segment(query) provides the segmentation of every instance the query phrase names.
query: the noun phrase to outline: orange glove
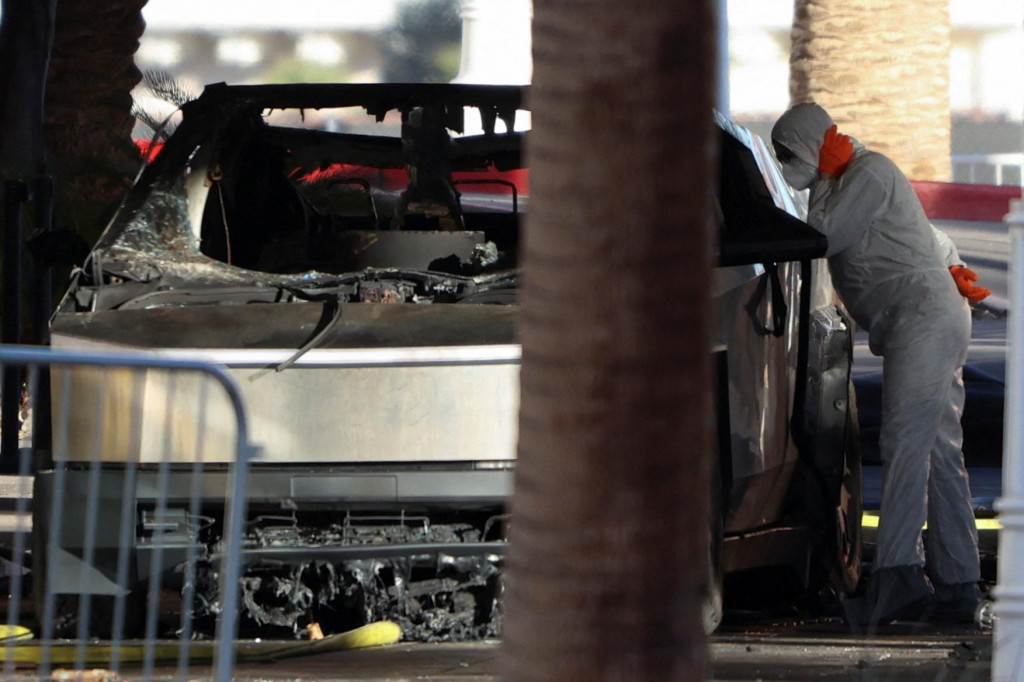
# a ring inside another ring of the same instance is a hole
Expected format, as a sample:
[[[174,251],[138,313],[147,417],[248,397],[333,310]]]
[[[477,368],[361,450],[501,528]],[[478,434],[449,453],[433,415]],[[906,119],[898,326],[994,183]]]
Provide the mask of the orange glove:
[[[842,175],[851,159],[854,151],[853,144],[848,136],[837,133],[837,125],[833,124],[826,132],[824,142],[819,153],[819,171],[836,176]]]
[[[978,276],[969,267],[956,265],[950,268],[950,272],[958,289],[962,296],[975,303],[979,302],[991,294],[990,289],[977,286],[973,283],[978,281]]]

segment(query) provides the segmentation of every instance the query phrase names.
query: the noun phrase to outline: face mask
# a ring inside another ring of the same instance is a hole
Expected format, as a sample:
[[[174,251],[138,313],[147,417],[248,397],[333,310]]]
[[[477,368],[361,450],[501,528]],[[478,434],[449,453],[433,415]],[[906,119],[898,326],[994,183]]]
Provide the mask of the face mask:
[[[787,183],[795,189],[799,191],[809,188],[815,180],[817,176],[817,168],[796,157],[793,157],[788,163],[782,164],[782,174]]]

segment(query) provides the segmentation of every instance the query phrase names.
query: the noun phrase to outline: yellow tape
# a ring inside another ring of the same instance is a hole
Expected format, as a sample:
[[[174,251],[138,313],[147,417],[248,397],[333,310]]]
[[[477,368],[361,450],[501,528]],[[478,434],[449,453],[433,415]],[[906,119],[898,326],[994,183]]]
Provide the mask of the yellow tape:
[[[978,530],[1000,530],[1004,527],[996,518],[976,518],[975,523]],[[869,528],[877,528],[879,524],[879,515],[874,512],[864,512],[862,516],[862,527]],[[927,529],[927,522],[922,528]]]
[[[382,621],[312,641],[238,641],[235,647],[238,662],[256,662],[397,643],[401,637],[401,628],[392,621]],[[0,647],[0,661],[12,660],[19,665],[35,666],[41,664],[45,655],[52,665],[77,665],[79,652],[77,643],[72,641],[53,642],[48,648],[37,641],[24,642],[33,635],[27,628],[16,626],[8,637],[14,636],[12,643]],[[177,663],[183,642],[164,641],[152,642],[148,651],[145,643],[134,641],[122,643],[118,650],[121,663],[127,665],[143,663],[149,657],[155,663]],[[82,664],[90,667],[105,666],[112,660],[115,648],[109,641],[84,645]],[[207,641],[188,642],[188,660],[193,663],[213,660],[217,648],[215,642]]]

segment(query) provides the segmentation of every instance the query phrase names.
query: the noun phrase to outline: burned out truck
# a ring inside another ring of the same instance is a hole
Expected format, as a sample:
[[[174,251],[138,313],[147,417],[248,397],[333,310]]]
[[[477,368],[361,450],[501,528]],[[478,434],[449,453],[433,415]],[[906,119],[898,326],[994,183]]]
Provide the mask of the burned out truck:
[[[335,629],[384,617],[399,621],[408,639],[481,638],[499,634],[502,555],[509,523],[505,505],[513,489],[518,411],[517,246],[529,202],[528,87],[376,84],[233,86],[218,84],[182,108],[181,123],[147,165],[70,286],[51,322],[52,346],[67,349],[143,350],[222,363],[239,380],[260,454],[250,465],[242,587],[245,623],[294,631],[315,620]],[[822,259],[826,239],[803,223],[800,197],[785,185],[772,154],[759,138],[719,116],[721,147],[718,266],[715,272],[712,353],[716,369],[718,507],[711,523],[708,629],[721,619],[722,575],[777,566],[790,568],[808,593],[852,589],[859,575],[860,476],[850,379],[851,325],[832,295]],[[219,523],[210,509],[223,502],[224,476],[233,455],[234,424],[217,403],[176,422],[172,438],[127,437],[128,415],[161,410],[161,375],[153,374],[142,391],[115,390],[98,412],[95,405],[71,403],[55,419],[72,425],[71,447],[45,464],[36,476],[36,506],[46,509],[58,471],[65,477],[63,510],[74,510],[95,470],[102,516],[129,504],[136,518],[127,585],[113,580],[115,538],[101,538],[86,558],[79,515],[69,511],[60,521],[60,566],[51,565],[43,591],[87,583],[92,594],[138,593],[152,569],[172,575],[190,546],[200,563],[195,585],[209,611],[216,611],[215,573]],[[192,463],[203,465],[201,514],[186,504]],[[35,531],[45,537],[55,520],[40,512]],[[74,443],[100,443],[98,463]],[[159,475],[170,492],[154,493]],[[135,472],[125,487],[126,462]]]

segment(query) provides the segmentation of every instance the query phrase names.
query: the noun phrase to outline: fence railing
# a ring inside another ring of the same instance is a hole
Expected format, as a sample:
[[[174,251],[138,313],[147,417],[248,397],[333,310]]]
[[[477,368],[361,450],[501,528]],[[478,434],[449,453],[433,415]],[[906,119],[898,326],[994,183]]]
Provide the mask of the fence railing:
[[[34,428],[22,429],[14,487],[32,484],[32,495],[17,494],[16,518],[31,513],[31,522],[4,532],[3,556],[9,583],[5,639],[0,644],[4,680],[26,667],[36,670],[39,680],[50,680],[54,668],[131,670],[128,679],[153,679],[156,665],[178,665],[178,680],[191,679],[189,665],[211,663],[214,680],[232,680],[238,622],[240,561],[249,461],[252,454],[245,408],[235,380],[220,366],[197,360],[170,359],[143,353],[72,352],[9,345],[0,347],[0,370],[17,370],[21,390],[0,397],[0,401],[15,401]],[[203,465],[203,454],[214,448],[234,448],[233,461],[212,480]],[[211,631],[204,642],[193,637],[203,626]],[[211,492],[211,480],[227,482]]]

